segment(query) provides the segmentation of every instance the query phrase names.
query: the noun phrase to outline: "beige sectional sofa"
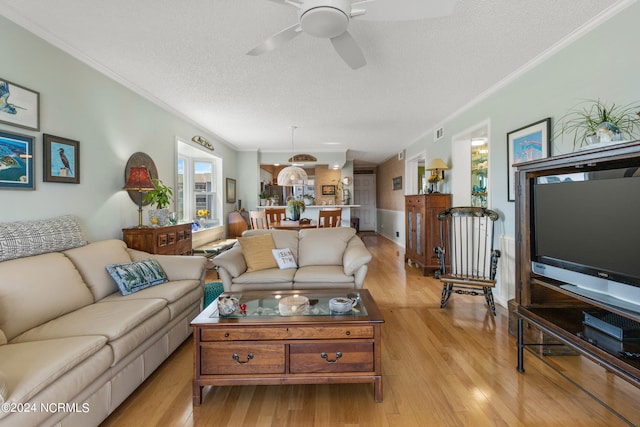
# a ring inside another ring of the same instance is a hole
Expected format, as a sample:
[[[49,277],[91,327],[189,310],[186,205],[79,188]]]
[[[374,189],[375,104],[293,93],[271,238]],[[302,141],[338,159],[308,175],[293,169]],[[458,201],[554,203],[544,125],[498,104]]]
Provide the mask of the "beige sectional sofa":
[[[202,257],[158,256],[130,249],[121,240],[105,240],[67,250],[24,257],[0,262],[0,426],[96,426],[103,420],[163,362],[191,333],[190,322],[201,310],[206,259]],[[121,294],[105,266],[143,260],[151,257],[157,260],[168,277],[168,282],[144,289],[126,296]]]
[[[372,256],[353,228],[340,227],[336,228],[304,229],[299,231],[285,230],[251,230],[243,232],[243,238],[268,234],[272,235],[275,249],[290,248],[298,268],[284,269],[272,268],[255,271],[248,271],[246,258],[253,256],[243,251],[242,240],[231,249],[217,256],[213,260],[226,292],[271,289],[275,290],[292,289],[343,288],[362,289]]]

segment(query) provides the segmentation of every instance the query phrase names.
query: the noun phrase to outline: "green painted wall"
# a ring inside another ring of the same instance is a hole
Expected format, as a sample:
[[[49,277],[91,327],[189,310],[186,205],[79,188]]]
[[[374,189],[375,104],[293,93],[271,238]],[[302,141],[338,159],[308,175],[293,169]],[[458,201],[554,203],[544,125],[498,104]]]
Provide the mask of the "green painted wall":
[[[514,215],[514,202],[507,202],[507,156],[506,133],[550,116],[553,123],[580,100],[598,98],[621,105],[640,100],[640,56],[638,52],[638,41],[640,34],[637,23],[640,19],[640,4],[635,3],[620,13],[491,95],[444,123],[445,139],[434,143],[430,133],[407,149],[407,157],[427,149],[430,157],[451,158],[451,137],[464,131],[486,119],[490,119],[490,152],[491,208],[500,212],[503,219],[498,232],[513,236],[515,228]],[[571,141],[555,141],[550,148],[551,155],[570,152],[574,149]],[[454,163],[448,174],[455,174],[456,165]]]
[[[0,190],[0,222],[44,218],[65,214],[73,214],[79,217],[89,239],[121,238],[121,228],[137,225],[137,207],[121,189],[124,184],[124,168],[131,154],[140,151],[150,155],[157,167],[160,178],[167,184],[175,187],[175,140],[177,136],[189,142],[194,135],[203,135],[214,143],[216,155],[223,158],[223,176],[236,178],[237,152],[209,133],[167,111],[4,18],[0,16],[0,55],[2,62],[0,77],[40,93],[40,131],[36,132],[0,124],[0,130],[35,136],[35,153],[36,191]],[[81,168],[80,184],[43,183],[42,133],[51,134],[79,141]],[[230,210],[234,205],[225,205],[225,209]]]

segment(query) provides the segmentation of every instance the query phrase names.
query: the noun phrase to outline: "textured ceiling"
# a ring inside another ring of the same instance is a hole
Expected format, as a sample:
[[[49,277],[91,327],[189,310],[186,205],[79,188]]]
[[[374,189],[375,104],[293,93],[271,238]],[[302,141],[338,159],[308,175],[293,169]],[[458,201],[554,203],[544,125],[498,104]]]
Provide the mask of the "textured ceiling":
[[[611,0],[459,0],[450,16],[399,21],[352,20],[348,29],[363,50],[368,65],[355,71],[345,65],[328,41],[303,34],[282,47],[255,58],[244,54],[268,37],[297,22],[296,9],[265,0],[0,0],[1,14],[153,100],[186,117],[240,150],[260,149],[266,151],[291,150],[291,126],[296,124],[295,143],[297,152],[348,150],[347,158],[366,163],[380,163],[436,128],[442,121],[577,30],[594,22],[619,2]],[[395,18],[406,16],[414,0],[376,0],[400,8]]]

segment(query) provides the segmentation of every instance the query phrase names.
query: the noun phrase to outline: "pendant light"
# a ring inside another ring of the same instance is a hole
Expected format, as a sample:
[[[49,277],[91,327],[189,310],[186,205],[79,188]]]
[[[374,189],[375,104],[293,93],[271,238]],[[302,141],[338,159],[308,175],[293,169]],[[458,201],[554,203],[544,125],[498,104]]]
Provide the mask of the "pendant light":
[[[285,186],[304,185],[308,178],[307,173],[301,168],[292,163],[290,165],[284,168],[280,171],[278,175],[277,182],[279,186]],[[292,154],[292,158],[294,158],[294,133],[296,126],[291,126]]]

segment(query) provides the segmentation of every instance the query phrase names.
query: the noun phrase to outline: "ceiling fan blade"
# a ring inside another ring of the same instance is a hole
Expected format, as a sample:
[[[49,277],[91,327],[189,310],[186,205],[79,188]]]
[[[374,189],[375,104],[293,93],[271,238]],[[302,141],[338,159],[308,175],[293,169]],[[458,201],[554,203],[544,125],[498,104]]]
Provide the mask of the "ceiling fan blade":
[[[275,49],[281,46],[295,37],[301,33],[301,29],[299,23],[296,24],[284,29],[266,40],[256,47],[248,52],[247,51],[247,55],[255,56],[260,55],[267,52]]]
[[[291,6],[299,9],[302,4],[301,2],[292,0],[271,0],[269,1],[283,5]]]
[[[452,14],[458,0],[378,0],[369,2],[364,6],[367,11],[366,15],[357,17],[362,20],[377,21],[407,21],[447,16]],[[359,2],[354,2],[353,5],[359,4]]]
[[[347,64],[353,69],[357,69],[365,65],[366,65],[366,60],[361,49],[357,43],[347,30],[345,32],[338,36],[331,38],[331,42],[337,52]]]

